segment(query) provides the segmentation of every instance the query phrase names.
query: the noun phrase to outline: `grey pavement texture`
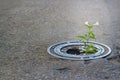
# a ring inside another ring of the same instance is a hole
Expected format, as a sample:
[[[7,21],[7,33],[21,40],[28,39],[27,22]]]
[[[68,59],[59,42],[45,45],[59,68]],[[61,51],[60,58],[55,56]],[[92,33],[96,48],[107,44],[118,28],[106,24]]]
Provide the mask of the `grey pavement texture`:
[[[120,0],[0,0],[0,80],[120,80]],[[93,23],[99,21],[100,25],[94,28],[97,38],[97,42],[100,42],[109,45],[112,49],[112,54],[109,56],[105,58],[88,61],[75,61],[58,59],[51,56],[47,53],[47,47],[57,42],[65,41],[70,40],[76,40],[76,35],[83,34],[86,30],[84,26],[83,28],[85,20],[86,21],[90,21],[88,22]]]

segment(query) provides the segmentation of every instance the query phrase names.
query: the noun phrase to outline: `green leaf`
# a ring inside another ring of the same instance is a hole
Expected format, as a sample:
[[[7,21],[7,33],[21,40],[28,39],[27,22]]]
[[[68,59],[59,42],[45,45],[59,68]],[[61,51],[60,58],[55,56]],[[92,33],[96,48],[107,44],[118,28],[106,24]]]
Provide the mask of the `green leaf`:
[[[93,34],[93,31],[89,30],[91,31],[88,31],[88,34]]]
[[[95,36],[96,35],[92,32],[94,31],[88,31],[88,34],[91,39],[96,39]]]
[[[88,53],[92,53],[96,51],[95,48],[90,48],[85,51]]]
[[[86,53],[92,53],[96,51],[98,51],[96,50],[98,49],[93,46],[90,47],[90,45],[88,49],[86,49]]]
[[[90,35],[90,38],[95,39],[96,39],[95,36],[94,32],[93,34],[92,32]]]
[[[86,33],[84,36],[85,39],[89,39],[89,37]]]
[[[85,25],[90,29],[94,27],[91,25]]]
[[[85,36],[78,35],[80,36],[76,36],[76,37],[81,39],[85,39]]]
[[[89,47],[92,48],[93,46],[92,42],[91,44],[90,42]]]

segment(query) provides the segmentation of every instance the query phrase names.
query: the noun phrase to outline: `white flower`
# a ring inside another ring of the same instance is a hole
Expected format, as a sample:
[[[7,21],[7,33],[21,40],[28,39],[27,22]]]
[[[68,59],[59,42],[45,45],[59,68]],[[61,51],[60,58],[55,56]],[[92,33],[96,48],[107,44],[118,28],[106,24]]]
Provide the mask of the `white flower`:
[[[97,22],[94,24],[92,25],[97,25],[95,26],[99,25],[99,22]]]
[[[89,25],[88,20],[87,22],[86,20],[85,25]]]

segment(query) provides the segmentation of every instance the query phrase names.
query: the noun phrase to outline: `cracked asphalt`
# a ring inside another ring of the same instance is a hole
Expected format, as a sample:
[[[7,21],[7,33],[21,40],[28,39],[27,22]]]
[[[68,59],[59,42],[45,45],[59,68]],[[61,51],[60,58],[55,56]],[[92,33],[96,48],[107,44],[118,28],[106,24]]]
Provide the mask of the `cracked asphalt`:
[[[120,1],[118,0],[0,0],[0,80],[120,80],[120,8],[119,10],[120,5]],[[75,61],[59,59],[51,56],[47,53],[47,48],[51,45],[58,42],[70,40],[78,40],[75,36],[80,34],[84,34],[86,31],[85,27],[83,27],[85,21],[89,21],[90,23],[94,23],[99,20],[100,25],[94,28],[97,38],[97,42],[100,42],[106,44],[111,47],[112,51],[111,55],[105,58],[88,61]]]

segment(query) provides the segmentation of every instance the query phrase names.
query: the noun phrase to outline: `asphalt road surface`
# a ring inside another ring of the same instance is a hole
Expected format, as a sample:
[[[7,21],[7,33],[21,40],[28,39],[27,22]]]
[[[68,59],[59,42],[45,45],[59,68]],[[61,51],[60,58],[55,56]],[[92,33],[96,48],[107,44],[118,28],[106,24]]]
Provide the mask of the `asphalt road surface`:
[[[0,80],[120,80],[120,0],[0,0]],[[112,51],[111,55],[105,58],[88,61],[76,61],[64,60],[60,59],[50,56],[47,52],[47,47],[57,42],[65,41],[70,40],[77,40],[76,35],[83,34],[86,32],[86,28],[84,26],[84,22],[88,20],[91,24],[97,22],[95,21],[99,21],[100,25],[95,27],[94,30],[97,37],[97,42],[100,42],[106,44],[111,47]]]

